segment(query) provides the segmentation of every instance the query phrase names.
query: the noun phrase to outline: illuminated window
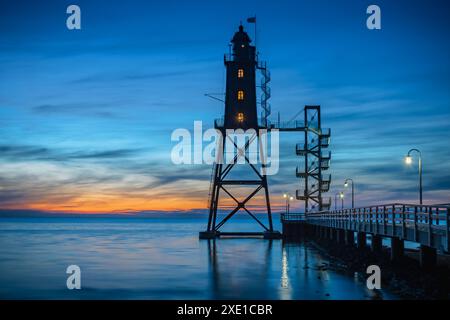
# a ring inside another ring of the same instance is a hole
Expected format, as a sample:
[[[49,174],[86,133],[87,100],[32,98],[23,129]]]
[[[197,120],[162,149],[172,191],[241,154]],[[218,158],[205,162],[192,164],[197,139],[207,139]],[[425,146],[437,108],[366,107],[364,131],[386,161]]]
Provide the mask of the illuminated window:
[[[238,113],[237,118],[238,122],[243,122],[244,121],[244,117],[243,113]]]
[[[238,69],[238,78],[243,78],[244,76],[244,70],[242,69]]]
[[[240,90],[238,92],[238,100],[240,101],[244,100],[244,91]]]

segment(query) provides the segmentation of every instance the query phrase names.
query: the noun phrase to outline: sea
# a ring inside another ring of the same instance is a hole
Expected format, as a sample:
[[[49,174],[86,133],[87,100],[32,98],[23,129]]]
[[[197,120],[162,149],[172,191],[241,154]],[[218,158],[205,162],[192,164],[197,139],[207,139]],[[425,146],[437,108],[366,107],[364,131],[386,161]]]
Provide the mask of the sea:
[[[92,217],[88,216],[0,218],[0,299],[176,299],[274,299],[297,300],[336,300],[399,299],[387,290],[368,290],[364,275],[335,268],[327,256],[311,242],[287,243],[281,240],[269,240],[250,238],[236,238],[209,240],[200,240],[197,233],[205,229],[206,216],[201,214],[182,215],[168,214],[162,217]],[[234,218],[227,225],[237,231],[253,231],[257,226],[251,218]],[[71,274],[66,271],[72,265],[78,266],[80,271],[80,289],[68,289],[67,281]],[[279,219],[275,216],[275,228],[280,229]]]

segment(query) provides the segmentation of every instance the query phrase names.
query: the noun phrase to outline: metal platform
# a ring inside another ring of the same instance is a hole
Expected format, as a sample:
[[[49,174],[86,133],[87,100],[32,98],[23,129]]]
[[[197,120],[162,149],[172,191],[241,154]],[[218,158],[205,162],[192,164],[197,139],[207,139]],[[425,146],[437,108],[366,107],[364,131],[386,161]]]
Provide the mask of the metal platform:
[[[282,239],[282,234],[278,231],[253,232],[229,232],[209,231],[199,232],[199,239],[205,239],[228,238],[253,238],[274,239]]]

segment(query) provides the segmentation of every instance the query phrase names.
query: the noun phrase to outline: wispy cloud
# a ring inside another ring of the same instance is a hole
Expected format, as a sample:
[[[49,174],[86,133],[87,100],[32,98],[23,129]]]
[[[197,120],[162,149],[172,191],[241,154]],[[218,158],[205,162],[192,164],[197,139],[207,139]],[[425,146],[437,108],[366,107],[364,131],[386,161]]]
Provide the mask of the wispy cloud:
[[[19,161],[31,161],[35,160],[42,161],[62,161],[90,159],[120,159],[132,157],[143,150],[138,149],[122,149],[116,150],[94,151],[89,152],[83,151],[66,151],[58,149],[52,149],[36,146],[12,145],[0,145],[0,161],[5,160],[14,162]]]
[[[105,107],[100,105],[96,105],[92,107],[88,107],[85,105],[71,104],[53,105],[48,104],[44,105],[39,105],[32,108],[33,112],[40,115],[53,115],[62,114],[69,115],[84,116],[106,118],[114,118],[118,116],[117,113],[110,111]]]

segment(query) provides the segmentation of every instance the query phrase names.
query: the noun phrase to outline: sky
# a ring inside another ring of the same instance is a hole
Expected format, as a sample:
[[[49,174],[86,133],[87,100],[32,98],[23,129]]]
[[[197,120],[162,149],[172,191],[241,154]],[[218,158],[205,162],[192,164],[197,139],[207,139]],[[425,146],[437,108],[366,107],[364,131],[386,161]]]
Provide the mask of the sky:
[[[411,167],[404,164],[404,156],[411,147],[422,151],[424,180],[424,203],[450,203],[450,84],[449,3],[445,1],[365,1],[361,0],[255,1],[100,1],[62,0],[46,1],[0,0],[0,209],[26,209],[77,213],[158,211],[169,212],[177,211],[198,212],[206,208],[211,170],[211,165],[174,165],[171,161],[171,132],[178,128],[193,129],[193,121],[203,121],[205,128],[213,126],[214,119],[222,116],[224,108],[220,102],[205,97],[205,93],[220,93],[225,91],[223,56],[228,50],[228,44],[241,20],[254,40],[254,28],[245,23],[247,17],[257,16],[257,44],[261,59],[266,60],[271,72],[272,110],[284,120],[289,119],[306,105],[321,105],[323,127],[332,128],[331,150],[332,198],[336,192],[345,191],[345,205],[349,206],[349,190],[343,188],[344,179],[354,179],[357,206],[397,202],[416,203],[418,199],[417,157]],[[294,169],[302,162],[295,154],[295,144],[302,141],[302,134],[282,134],[280,173],[269,177],[271,201],[275,211],[284,209],[283,192],[294,194],[299,185]],[[81,7],[81,30],[68,30],[66,9],[72,3]],[[381,30],[368,30],[366,8],[374,3],[381,8]],[[303,203],[293,200],[290,211],[302,211]]]

